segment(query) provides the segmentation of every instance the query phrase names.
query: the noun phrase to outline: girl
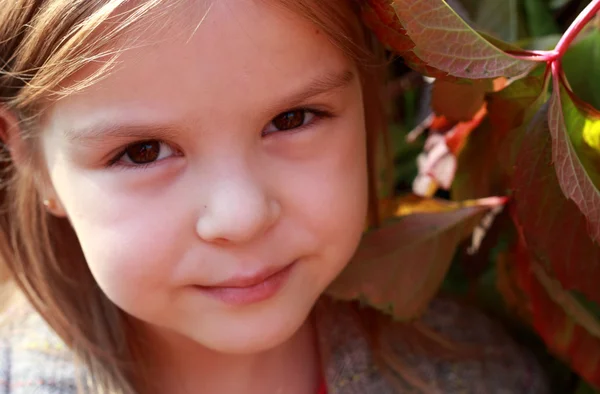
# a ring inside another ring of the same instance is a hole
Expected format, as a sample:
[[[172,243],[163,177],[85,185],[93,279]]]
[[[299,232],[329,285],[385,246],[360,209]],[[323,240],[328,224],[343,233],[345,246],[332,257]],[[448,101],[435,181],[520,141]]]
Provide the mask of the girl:
[[[5,145],[0,248],[3,260],[27,302],[14,301],[5,313],[0,351],[0,393],[287,393],[546,393],[546,387],[536,364],[483,316],[449,301],[437,300],[416,325],[397,324],[371,310],[327,299],[322,293],[350,259],[361,237],[369,199],[376,199],[368,174],[373,168],[372,142],[382,127],[377,46],[359,21],[359,4],[350,0],[2,0],[0,8],[0,134]],[[469,345],[478,351],[451,350],[453,342]]]

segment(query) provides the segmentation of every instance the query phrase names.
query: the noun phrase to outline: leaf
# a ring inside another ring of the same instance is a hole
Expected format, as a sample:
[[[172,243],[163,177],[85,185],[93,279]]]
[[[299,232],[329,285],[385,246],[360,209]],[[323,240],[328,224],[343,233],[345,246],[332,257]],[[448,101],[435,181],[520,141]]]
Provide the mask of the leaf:
[[[451,122],[469,121],[480,109],[484,103],[485,92],[489,88],[486,86],[492,83],[488,80],[475,80],[470,83],[459,83],[437,79],[433,83],[431,102],[431,106],[436,115],[443,116]]]
[[[432,198],[424,198],[414,194],[407,194],[395,200],[394,216],[399,217],[425,213],[429,213],[452,212],[463,208],[483,206],[493,207],[505,204],[507,198],[501,197],[490,197],[476,200],[454,201],[450,201]]]
[[[600,390],[597,390],[588,385],[587,383],[582,381],[578,386],[577,390],[574,394],[599,394]]]
[[[532,107],[537,109],[547,98],[546,92],[549,78],[549,73],[544,69],[538,69],[533,73],[510,84],[505,88],[488,96],[488,111],[493,129],[498,133],[505,134],[509,131],[522,125],[526,118]]]
[[[368,0],[363,2],[362,11],[362,17],[365,24],[370,27],[381,41],[400,53],[410,51],[415,45],[398,19],[388,0]]]
[[[488,32],[505,41],[513,42],[517,40],[518,36],[518,15],[517,0],[505,0],[503,1],[479,1],[479,6],[475,14],[474,21],[476,26]]]
[[[392,4],[404,29],[416,46],[411,50],[417,57],[429,65],[457,77],[476,79],[480,78],[509,77],[521,76],[531,70],[535,65],[533,61],[522,60],[508,54],[492,44],[470,27],[442,0],[393,0]]]
[[[502,90],[489,94],[487,99],[488,119],[481,124],[468,138],[465,147],[458,157],[458,165],[455,178],[451,190],[453,199],[463,200],[488,196],[506,194],[507,184],[507,178],[512,171],[514,165],[515,151],[518,146],[518,142],[523,133],[522,127],[546,99],[547,83],[548,79],[542,68],[527,77],[514,81]]]
[[[569,363],[574,370],[591,384],[600,387],[600,320],[583,306],[571,293],[565,290],[557,280],[553,279],[543,267],[536,260],[532,260],[527,264],[521,263],[521,282],[530,300],[533,326],[543,339],[550,350]]]
[[[574,294],[565,290],[559,281],[549,276],[545,269],[538,262],[532,262],[532,268],[533,274],[552,300],[570,317],[587,332],[597,339],[600,339],[600,322],[596,316],[580,302]],[[596,361],[600,362],[600,358]]]
[[[551,50],[555,48],[561,38],[561,34],[555,34],[551,35],[537,37],[528,37],[521,40],[518,43],[520,47],[529,50]]]
[[[455,178],[451,188],[451,195],[453,200],[464,200],[474,198],[480,198],[496,194],[505,194],[505,187],[498,186],[499,168],[499,158],[496,151],[498,144],[496,141],[499,137],[499,133],[494,133],[488,118],[470,135],[462,152],[458,157],[457,169]]]
[[[597,188],[600,184],[600,117],[600,112],[578,99],[567,90],[562,80],[554,78],[553,83],[553,90],[548,117],[553,143],[553,162],[563,193],[575,202],[588,221],[588,230],[593,239],[600,242],[600,192]]]
[[[407,65],[416,71],[434,78],[448,78],[448,73],[437,69],[427,64],[417,57],[412,51],[415,45],[411,38],[406,33],[406,31],[398,19],[391,5],[389,0],[366,0],[362,2],[362,17],[363,21],[375,34],[379,40],[381,42],[403,57]]]
[[[600,316],[590,306],[594,303],[587,301],[582,303],[582,297],[575,292],[566,289],[560,281],[551,275],[552,267],[548,267],[535,257],[535,250],[527,250],[523,244],[518,242],[510,250],[508,256],[512,269],[511,275],[508,279],[511,285],[516,285],[518,289],[513,287],[509,290],[516,292],[516,296],[510,292],[502,291],[506,301],[515,308],[520,316],[532,325],[552,352],[569,363],[576,372],[595,384],[600,383]],[[545,148],[549,160],[551,152],[549,148]]]
[[[562,193],[556,174],[552,166],[552,145],[548,130],[547,118],[549,107],[547,103],[535,116],[524,138],[516,160],[515,168],[512,180],[513,197],[511,205],[514,220],[529,250],[543,265],[545,269],[550,270],[566,290],[578,291],[591,301],[600,304],[600,288],[597,281],[600,276],[600,246],[588,236],[585,217],[573,202]]]
[[[530,264],[526,252],[522,246],[518,245],[511,249],[503,252],[498,255],[496,262],[496,269],[497,273],[496,286],[502,296],[508,310],[512,311],[513,315],[518,317],[523,321],[531,323],[531,307],[529,299],[523,290],[523,286],[520,280],[521,268],[518,264]]]
[[[592,28],[589,33],[570,47],[562,59],[562,65],[568,81],[571,88],[578,97],[600,110],[600,29]]]
[[[552,9],[556,9],[561,8],[568,4],[568,3],[572,1],[573,0],[549,0],[549,7]]]
[[[600,305],[600,291],[597,285],[597,279],[600,275],[600,247],[588,236],[585,217],[573,202],[565,197],[560,188],[556,174],[551,165],[552,157],[552,140],[548,131],[548,111],[551,106],[547,103],[535,116],[523,140],[517,159],[513,179],[513,195],[511,210],[514,221],[527,248],[518,247],[515,260],[519,271],[519,285],[529,298],[533,325],[550,349],[567,361],[580,374],[590,381],[600,385],[600,322],[591,305]]]
[[[524,7],[525,13],[527,20],[527,24],[529,28],[530,35],[534,37],[547,36],[545,35],[557,34],[561,32],[552,14],[546,1],[542,0],[524,0]]]
[[[399,221],[366,234],[351,262],[329,288],[328,293],[337,299],[352,300],[361,300],[402,320],[414,319],[422,312],[437,292],[444,278],[456,249],[459,243],[470,235],[486,212],[491,208],[487,200],[473,206],[434,213],[416,214],[402,217]]]
[[[479,6],[481,6],[481,0],[460,0],[460,2],[462,6],[471,18],[472,19],[477,15],[477,11]]]

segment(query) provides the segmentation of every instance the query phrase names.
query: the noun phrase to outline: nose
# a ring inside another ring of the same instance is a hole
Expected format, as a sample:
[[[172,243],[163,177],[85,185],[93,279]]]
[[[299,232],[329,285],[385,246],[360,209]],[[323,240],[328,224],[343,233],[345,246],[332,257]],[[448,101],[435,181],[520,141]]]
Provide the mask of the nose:
[[[210,186],[209,195],[203,206],[203,210],[197,222],[196,229],[197,233],[201,239],[207,242],[232,243],[242,243],[247,242],[260,235],[270,228],[280,215],[281,208],[279,203],[268,195],[262,186],[247,176],[222,177]]]

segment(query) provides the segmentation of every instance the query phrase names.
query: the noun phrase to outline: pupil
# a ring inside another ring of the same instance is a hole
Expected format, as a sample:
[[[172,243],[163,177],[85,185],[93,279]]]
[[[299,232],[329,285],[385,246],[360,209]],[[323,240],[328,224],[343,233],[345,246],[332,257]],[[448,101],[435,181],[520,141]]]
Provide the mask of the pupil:
[[[276,117],[273,121],[274,126],[281,130],[287,130],[299,127],[303,125],[305,118],[305,112],[302,110],[296,110],[292,111],[286,112]]]
[[[137,164],[149,163],[155,161],[159,157],[160,149],[160,143],[157,141],[147,141],[145,142],[137,143],[128,147],[126,150],[126,152],[131,161]]]

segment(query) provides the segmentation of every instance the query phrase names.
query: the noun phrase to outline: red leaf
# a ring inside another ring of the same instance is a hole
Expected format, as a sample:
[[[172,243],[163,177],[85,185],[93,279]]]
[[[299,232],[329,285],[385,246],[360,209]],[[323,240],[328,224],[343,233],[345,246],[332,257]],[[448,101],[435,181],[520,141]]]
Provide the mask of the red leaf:
[[[393,0],[392,4],[406,33],[415,44],[412,52],[420,59],[428,65],[456,77],[476,79],[482,78],[513,77],[525,75],[535,66],[535,62],[520,59],[505,52],[491,43],[475,31],[453,11],[444,0]]]
[[[452,185],[451,190],[452,199],[461,200],[473,198],[480,198],[491,195],[499,195],[506,194],[506,187],[501,185],[501,177],[499,176],[500,164],[497,150],[498,146],[499,134],[493,132],[488,118],[478,127],[476,131],[469,136],[464,148],[458,157],[458,163],[456,176]]]
[[[600,112],[575,97],[568,89],[562,79],[554,78],[553,83],[553,90],[549,113],[549,122],[553,143],[553,160],[560,185],[564,194],[575,202],[588,221],[588,231],[596,241],[600,243],[600,173],[598,169],[600,165]]]
[[[458,155],[462,150],[469,136],[480,124],[487,114],[487,109],[485,103],[474,115],[469,121],[462,122],[458,123],[455,127],[446,134],[445,139],[447,145],[449,149],[454,155]]]
[[[364,23],[373,31],[379,40],[404,58],[407,65],[416,71],[434,78],[441,78],[448,79],[448,73],[439,70],[431,66],[424,62],[411,51],[415,45],[400,22],[389,0],[364,0],[362,7],[362,15]]]
[[[470,206],[458,205],[448,206],[444,203],[437,201],[438,213],[424,213],[405,216],[395,223],[366,234],[351,262],[329,288],[327,292],[336,298],[348,300],[362,300],[403,320],[416,318],[425,308],[437,292],[445,276],[458,244],[469,236],[488,210],[503,203],[502,199],[488,199],[469,203]],[[418,205],[412,207],[413,211],[419,210]],[[426,210],[430,211],[431,207],[427,205]],[[425,205],[428,200],[422,200]]]
[[[562,288],[559,282],[551,277],[537,260],[532,259],[520,262],[520,282],[529,298],[532,321],[533,326],[543,339],[550,350],[569,363],[574,370],[590,383],[600,388],[600,320],[589,311],[569,292]]]
[[[433,83],[431,102],[431,107],[437,116],[443,116],[451,121],[459,122],[471,120],[484,104],[485,93],[488,85],[492,83],[488,80],[476,80],[471,83],[456,83],[437,79]]]
[[[401,53],[409,51],[414,47],[414,42],[407,36],[404,28],[400,23],[393,8],[388,0],[367,0],[363,2],[362,15],[364,23],[376,34],[380,41],[391,47],[396,51]]]
[[[557,278],[565,289],[579,291],[592,301],[600,304],[600,288],[597,282],[600,275],[600,246],[591,239],[587,233],[585,218],[573,202],[567,199],[562,192],[551,163],[551,144],[546,117],[548,110],[547,105],[537,114],[525,136],[517,158],[512,182],[513,194],[512,206],[515,221],[529,249]]]
[[[507,187],[507,179],[514,171],[514,164],[520,141],[524,133],[523,125],[528,123],[531,118],[547,98],[547,90],[548,74],[541,69],[539,73],[514,81],[503,89],[488,95],[488,121],[478,128],[476,132],[469,136],[466,146],[458,158],[458,166],[456,178],[452,186],[452,197],[460,200],[481,197],[492,195],[504,194]]]
[[[600,290],[596,279],[600,276],[600,247],[588,236],[585,218],[574,203],[566,198],[560,188],[556,174],[551,164],[552,150],[547,120],[548,110],[547,104],[534,118],[524,138],[517,157],[513,180],[514,196],[512,203],[512,212],[515,223],[528,250],[521,250],[517,259],[521,287],[530,299],[530,308],[534,326],[549,348],[568,362],[583,377],[600,387],[600,323],[590,304],[600,305]],[[589,300],[590,305],[583,305],[575,296],[575,292]]]
[[[511,130],[521,126],[528,116],[528,113],[532,107],[538,108],[547,98],[546,92],[549,79],[549,72],[547,70],[541,73],[532,74],[513,82],[500,91],[493,93],[488,96],[488,110],[493,129],[499,133],[504,134]]]
[[[592,303],[600,306],[600,290],[596,281],[600,274],[600,247],[587,234],[585,217],[573,203],[563,195],[551,163],[552,152],[547,120],[548,110],[547,104],[535,117],[524,139],[517,158],[513,181],[514,197],[511,204],[513,219],[527,248],[516,255],[519,269],[519,283],[529,298],[533,324],[550,349],[569,362],[576,371],[591,382],[600,386],[600,322],[588,305],[584,305],[574,294],[580,294]]]

